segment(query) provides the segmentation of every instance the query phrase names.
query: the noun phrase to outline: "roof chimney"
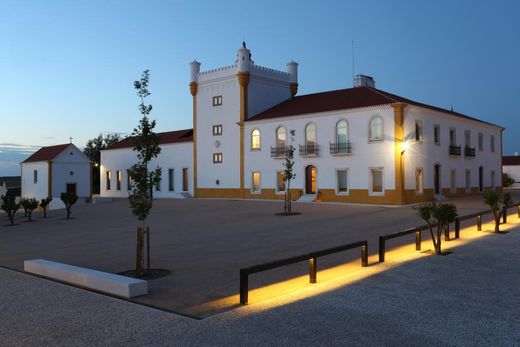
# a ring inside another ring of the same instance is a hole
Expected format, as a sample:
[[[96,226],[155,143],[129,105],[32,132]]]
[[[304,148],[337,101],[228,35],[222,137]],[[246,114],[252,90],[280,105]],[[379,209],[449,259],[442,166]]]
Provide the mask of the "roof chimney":
[[[354,87],[368,87],[375,88],[375,83],[374,79],[370,76],[359,74],[354,78]]]

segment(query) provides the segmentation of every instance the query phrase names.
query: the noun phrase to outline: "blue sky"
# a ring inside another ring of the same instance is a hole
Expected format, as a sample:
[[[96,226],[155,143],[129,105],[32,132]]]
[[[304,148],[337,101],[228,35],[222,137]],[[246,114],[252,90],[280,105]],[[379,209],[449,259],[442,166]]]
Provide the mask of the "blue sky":
[[[352,83],[351,40],[355,41],[355,72],[375,76],[378,88],[409,98],[464,113],[507,127],[504,137],[504,155],[520,150],[520,144],[517,139],[520,128],[518,100],[520,77],[520,1],[179,1],[47,1],[1,0],[0,5],[0,91],[2,105],[0,112],[0,176],[18,174],[18,163],[39,146],[66,143],[71,135],[81,148],[88,139],[105,132],[129,133],[138,121],[137,98],[131,84],[145,68],[151,71],[150,102],[155,106],[151,116],[157,120],[159,132],[192,127],[188,63],[195,58],[202,63],[202,70],[233,64],[238,47],[245,38],[257,64],[280,69],[292,58],[299,63],[299,94],[350,87]]]

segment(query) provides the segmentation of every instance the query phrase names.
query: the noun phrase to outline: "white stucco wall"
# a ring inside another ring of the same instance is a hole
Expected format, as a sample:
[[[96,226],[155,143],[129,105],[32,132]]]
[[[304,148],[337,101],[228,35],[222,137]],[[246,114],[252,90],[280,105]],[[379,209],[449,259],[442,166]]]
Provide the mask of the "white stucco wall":
[[[21,163],[21,189],[22,198],[36,198],[39,200],[48,197],[48,163],[41,161],[39,162],[35,162]],[[34,170],[37,170],[37,174],[38,178],[36,183],[34,183],[33,174]]]
[[[81,198],[89,197],[91,193],[90,166],[90,161],[76,146],[69,146],[66,150],[59,154],[52,162],[52,196],[59,200],[59,198],[62,192],[66,192],[66,187],[68,183],[76,183],[76,195]]]
[[[162,168],[162,172],[161,191],[154,190],[154,198],[162,198],[175,197],[182,193],[183,177],[183,168],[188,168],[188,193],[193,194],[193,142],[182,142],[184,143],[165,144],[161,145],[161,152],[157,158],[150,163],[149,168],[152,169],[158,166]],[[103,197],[128,197],[127,180],[127,170],[137,162],[137,157],[135,152],[130,148],[125,148],[121,149],[117,149],[101,151],[100,195]],[[174,169],[174,191],[169,191],[168,173],[168,169]],[[121,189],[117,191],[116,178],[117,170],[122,171]],[[106,172],[112,171],[111,189],[107,191]]]
[[[423,168],[423,184],[425,189],[434,189],[434,164],[440,164],[440,174],[441,188],[451,188],[451,170],[456,169],[456,176],[457,188],[465,188],[466,182],[465,174],[466,170],[471,170],[471,187],[479,187],[479,167],[483,166],[483,188],[492,186],[491,177],[491,171],[495,172],[495,186],[501,186],[501,131],[498,127],[427,109],[410,105],[405,108],[405,134],[410,145],[405,154],[405,189],[415,189],[415,174],[416,168]],[[450,141],[449,136],[450,128],[456,128],[456,145],[461,147],[461,156],[449,156],[449,149]],[[471,146],[475,148],[475,157],[464,157],[465,137],[465,130],[470,130]],[[415,120],[421,121],[423,130],[423,142],[415,142]],[[440,145],[434,144],[434,124],[438,124],[440,128]],[[478,132],[484,135],[483,152],[478,149]],[[495,152],[490,151],[490,135],[495,136]]]
[[[270,158],[270,148],[276,146],[276,129],[280,126],[284,126],[287,131],[289,143],[291,129],[295,131],[293,146],[296,148],[294,157],[296,177],[291,183],[291,187],[304,189],[305,181],[305,167],[312,164],[317,168],[317,189],[336,189],[336,169],[348,169],[348,181],[349,189],[368,189],[370,182],[369,169],[380,167],[384,168],[383,175],[384,189],[395,189],[394,139],[394,111],[390,106],[369,109],[328,112],[246,122],[245,131],[245,187],[251,188],[252,171],[261,171],[261,188],[276,189],[276,172],[282,170],[284,159]],[[334,156],[329,153],[329,143],[336,143],[335,133],[336,125],[341,118],[347,120],[349,140],[352,145],[352,155]],[[317,139],[320,155],[316,157],[301,157],[298,152],[298,146],[304,144],[304,135],[305,127],[310,121],[316,125]],[[369,143],[368,134],[369,120],[376,115],[382,116],[384,124],[384,140],[380,142]],[[256,128],[261,131],[261,150],[251,151],[251,131]]]

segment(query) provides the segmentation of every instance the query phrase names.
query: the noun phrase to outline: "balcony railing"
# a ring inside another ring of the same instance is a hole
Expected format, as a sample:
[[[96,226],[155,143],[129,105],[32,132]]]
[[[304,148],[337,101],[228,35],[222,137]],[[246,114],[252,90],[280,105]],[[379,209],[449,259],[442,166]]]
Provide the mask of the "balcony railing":
[[[331,156],[332,155],[347,155],[352,153],[352,146],[350,142],[346,142],[348,143],[329,143],[329,148]]]
[[[319,154],[319,146],[316,144],[309,144],[305,145],[299,145],[299,152],[300,156],[318,156]]]
[[[278,147],[271,147],[271,158],[285,158],[287,154],[287,147],[283,146],[284,147],[280,147],[276,146]]]
[[[449,150],[449,155],[456,156],[460,156],[461,154],[461,146],[458,146],[450,145]]]
[[[464,156],[467,157],[475,157],[475,149],[474,147],[470,147],[466,146],[464,149]]]

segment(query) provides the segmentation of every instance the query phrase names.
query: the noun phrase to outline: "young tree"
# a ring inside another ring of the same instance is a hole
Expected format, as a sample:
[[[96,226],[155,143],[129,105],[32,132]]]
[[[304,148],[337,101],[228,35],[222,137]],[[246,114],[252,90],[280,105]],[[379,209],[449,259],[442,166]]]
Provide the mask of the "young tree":
[[[7,194],[1,196],[1,200],[0,207],[7,215],[10,221],[10,225],[14,225],[14,218],[16,211],[20,208],[20,204],[16,203],[16,199],[14,195],[12,194],[7,193]]]
[[[26,203],[28,199],[26,198],[21,198],[19,203],[20,205],[20,207],[22,207],[24,211],[24,217],[27,217],[28,214],[28,210],[26,206]]]
[[[415,207],[418,216],[424,220],[425,220],[428,226],[436,254],[438,255],[442,253],[441,248],[442,232],[449,228],[449,224],[455,221],[457,214],[456,206],[452,204],[440,204],[432,203]],[[438,230],[434,233],[433,229],[436,224]]]
[[[47,218],[47,210],[48,206],[52,200],[53,199],[49,197],[41,200],[40,205],[40,206],[43,210],[43,217],[46,218]]]
[[[284,208],[284,214],[292,214],[292,202],[290,188],[290,184],[291,180],[295,178],[294,167],[294,148],[291,144],[286,151],[286,156],[284,164],[284,177],[286,181],[285,201]]]
[[[67,192],[62,192],[60,198],[61,200],[65,205],[67,215],[66,219],[70,219],[71,211],[71,207],[77,202],[78,198],[76,194],[75,193]]]
[[[130,172],[133,182],[132,190],[129,196],[129,203],[133,213],[137,218],[141,225],[137,228],[136,276],[140,278],[143,274],[143,233],[147,232],[149,238],[149,228],[146,228],[146,220],[152,207],[153,193],[153,187],[160,182],[161,176],[161,167],[149,171],[149,165],[152,160],[158,156],[161,151],[159,144],[159,137],[154,131],[157,121],[149,119],[149,115],[152,109],[152,105],[146,105],[144,99],[151,94],[148,92],[149,74],[149,70],[145,70],[142,75],[140,80],[133,83],[141,102],[138,107],[142,116],[137,127],[133,131],[132,135],[134,146],[134,150],[137,154],[138,162],[130,168]]]
[[[29,198],[24,200],[24,209],[26,209],[27,213],[28,220],[29,222],[32,221],[32,214],[35,208],[36,209],[38,206],[38,200],[35,198]]]
[[[112,134],[107,134],[103,137],[102,133],[96,137],[87,141],[86,145],[83,152],[95,165],[92,169],[92,177],[93,193],[100,193],[100,151],[105,149],[121,140],[120,134],[114,133]]]
[[[500,232],[500,220],[503,213],[507,213],[507,207],[513,203],[510,192],[504,193],[491,190],[486,190],[483,195],[484,200],[485,204],[489,206],[492,212],[495,222],[495,232],[498,233]]]

